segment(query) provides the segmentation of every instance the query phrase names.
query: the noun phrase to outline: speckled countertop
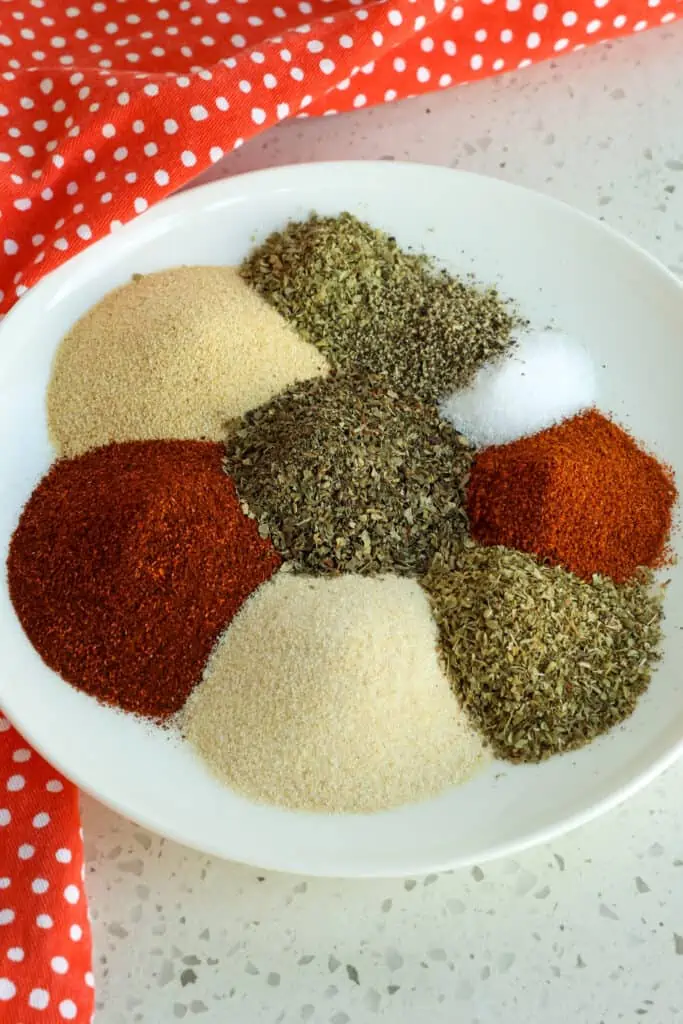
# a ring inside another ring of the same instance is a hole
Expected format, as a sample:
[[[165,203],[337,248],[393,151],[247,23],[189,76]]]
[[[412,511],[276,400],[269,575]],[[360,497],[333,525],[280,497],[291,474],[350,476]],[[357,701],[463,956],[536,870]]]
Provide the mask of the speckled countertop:
[[[440,1024],[614,1024],[618,1021],[669,1024],[683,1015],[683,764],[619,810],[550,846],[481,868],[405,881],[339,882],[270,875],[201,856],[153,836],[87,799],[83,801],[89,885],[96,947],[97,1024],[170,1024],[177,1020],[224,1024],[371,1024],[376,1020]],[[239,151],[211,171],[213,177],[285,162],[353,157],[420,160],[491,174],[550,193],[610,222],[647,247],[675,272],[683,272],[683,26],[675,26],[497,80],[349,117],[285,125]]]

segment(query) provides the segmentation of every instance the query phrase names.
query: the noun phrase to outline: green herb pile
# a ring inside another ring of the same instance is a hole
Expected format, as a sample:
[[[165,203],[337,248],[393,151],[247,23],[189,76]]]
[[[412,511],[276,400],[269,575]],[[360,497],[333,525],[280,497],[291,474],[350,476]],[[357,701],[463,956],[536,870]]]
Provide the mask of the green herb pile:
[[[383,376],[393,388],[432,402],[468,384],[480,366],[503,351],[510,343],[510,333],[516,320],[495,289],[482,290],[439,270],[427,256],[403,252],[394,238],[345,213],[335,218],[312,216],[307,221],[292,223],[283,231],[272,234],[241,266],[241,276],[298,329],[302,336],[324,352],[333,367],[342,370],[354,369]]]
[[[464,509],[464,490],[473,455],[464,438],[438,416],[436,408],[391,390],[380,378],[336,373],[328,378],[300,383],[249,414],[235,426],[226,443],[225,469],[235,482],[244,510],[257,519],[263,536],[269,536],[280,553],[298,568],[313,573],[336,572],[422,574],[441,543],[463,537],[469,527]]]
[[[608,579],[581,580],[562,568],[550,568],[529,555],[501,547],[478,547],[470,541],[465,495],[474,456],[466,440],[438,416],[436,401],[469,384],[477,369],[506,350],[520,321],[497,293],[451,277],[426,256],[402,251],[395,239],[346,213],[336,217],[313,216],[272,234],[240,267],[241,276],[329,359],[332,375],[296,385],[231,426],[224,468],[234,480],[245,511],[257,519],[263,536],[269,536],[284,559],[300,572],[417,575],[429,595],[439,630],[441,651],[455,695],[497,756],[515,762],[533,762],[582,746],[628,717],[649,683],[661,640],[662,599],[649,573],[619,587]]]
[[[536,762],[556,753],[579,748],[629,716],[649,683],[652,667],[658,658],[662,615],[661,593],[652,590],[652,575],[643,575],[642,580],[623,585],[598,577],[588,584],[562,569],[540,565],[529,555],[499,547],[477,547],[470,544],[437,554],[424,581],[439,626],[442,650],[454,691],[498,757],[513,761]]]

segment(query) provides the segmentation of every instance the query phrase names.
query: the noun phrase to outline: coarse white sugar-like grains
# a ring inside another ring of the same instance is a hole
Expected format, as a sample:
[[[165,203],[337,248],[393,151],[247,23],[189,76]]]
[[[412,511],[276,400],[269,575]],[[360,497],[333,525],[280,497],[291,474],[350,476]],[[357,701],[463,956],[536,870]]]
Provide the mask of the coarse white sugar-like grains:
[[[595,369],[589,353],[582,344],[562,334],[546,331],[524,336],[502,356],[482,367],[468,388],[451,395],[441,403],[441,414],[477,447],[504,444],[545,429],[595,404],[597,393]]]
[[[81,318],[61,342],[54,361],[48,395],[49,433],[60,455],[72,456],[112,441],[166,438],[223,440],[226,422],[265,402],[290,384],[327,373],[326,359],[311,345],[302,340],[277,312],[244,283],[233,267],[179,267],[141,276],[108,294]]]
[[[188,702],[185,721],[186,736],[221,779],[253,799],[295,809],[335,812],[371,812],[426,798],[467,778],[483,760],[483,746],[452,693],[437,654],[437,631],[426,595],[415,580],[390,576],[312,577],[281,571],[248,600],[221,638],[211,658],[203,680]]]

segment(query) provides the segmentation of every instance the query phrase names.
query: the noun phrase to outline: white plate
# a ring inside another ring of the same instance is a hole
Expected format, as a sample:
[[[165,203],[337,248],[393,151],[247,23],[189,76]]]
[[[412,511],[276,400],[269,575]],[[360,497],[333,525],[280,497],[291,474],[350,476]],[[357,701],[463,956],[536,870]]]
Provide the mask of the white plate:
[[[22,505],[53,458],[47,437],[44,399],[52,355],[67,328],[101,296],[136,273],[178,264],[235,263],[271,230],[315,210],[325,214],[348,210],[395,234],[401,244],[420,247],[445,260],[453,271],[473,272],[485,282],[498,282],[538,327],[552,322],[588,343],[602,372],[603,405],[683,475],[683,289],[665,269],[619,236],[564,205],[498,181],[437,168],[389,163],[341,163],[291,167],[251,174],[184,193],[164,203],[54,272],[24,297],[0,327],[0,556],[2,563]],[[253,805],[217,784],[188,749],[77,692],[48,670],[25,638],[12,609],[4,579],[0,591],[0,704],[30,742],[77,784],[123,814],[167,836],[210,853],[268,868],[331,876],[383,876],[425,872],[484,861],[552,837],[597,815],[646,783],[677,757],[683,746],[683,688],[678,668],[683,654],[683,579],[676,569],[667,599],[666,654],[649,692],[627,724],[578,753],[535,766],[513,767],[497,763],[470,783],[423,804],[367,817],[308,815]]]

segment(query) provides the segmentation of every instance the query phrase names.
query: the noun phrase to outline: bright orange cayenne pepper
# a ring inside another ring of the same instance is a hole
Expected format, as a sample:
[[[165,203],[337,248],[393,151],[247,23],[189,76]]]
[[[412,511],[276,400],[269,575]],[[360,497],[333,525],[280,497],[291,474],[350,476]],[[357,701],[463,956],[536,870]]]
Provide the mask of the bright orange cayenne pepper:
[[[639,566],[656,567],[662,560],[671,525],[672,508],[678,496],[671,471],[644,450],[624,430],[596,410],[590,410],[559,425],[506,445],[496,446],[480,451],[473,465],[468,492],[468,510],[473,538],[486,545],[502,545],[533,554],[552,565],[561,565],[587,581],[599,573],[621,583],[633,577]]]

